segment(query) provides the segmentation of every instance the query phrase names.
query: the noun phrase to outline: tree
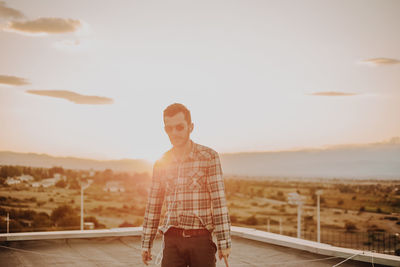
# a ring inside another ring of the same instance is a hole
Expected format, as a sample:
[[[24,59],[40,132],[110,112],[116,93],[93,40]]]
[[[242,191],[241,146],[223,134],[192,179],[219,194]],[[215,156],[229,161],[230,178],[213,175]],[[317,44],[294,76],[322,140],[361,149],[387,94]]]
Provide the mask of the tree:
[[[59,180],[55,185],[56,187],[65,188],[67,184],[63,179]]]
[[[55,167],[50,168],[49,171],[50,176],[52,176],[53,177],[55,173],[64,174],[64,169],[61,167],[53,166]]]
[[[77,217],[73,208],[69,206],[65,205],[63,205],[58,207],[53,210],[50,217],[52,221],[56,223],[66,217],[71,215],[75,215]]]
[[[74,215],[68,215],[59,220],[57,225],[61,227],[76,227],[80,226],[80,218],[78,216]]]
[[[80,185],[76,178],[74,178],[70,181],[69,188],[72,189],[80,189]]]
[[[54,223],[50,220],[50,216],[46,213],[44,212],[40,212],[42,213],[37,214],[34,216],[32,226],[35,228],[51,227],[53,224]]]

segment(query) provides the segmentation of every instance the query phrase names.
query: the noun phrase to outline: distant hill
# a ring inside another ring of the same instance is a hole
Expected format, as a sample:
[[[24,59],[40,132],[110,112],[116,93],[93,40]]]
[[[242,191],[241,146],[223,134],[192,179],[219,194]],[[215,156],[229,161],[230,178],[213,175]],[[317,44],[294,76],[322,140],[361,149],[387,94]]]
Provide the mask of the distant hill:
[[[0,165],[18,165],[36,167],[41,167],[50,168],[54,166],[61,166],[66,169],[89,169],[98,170],[111,169],[115,171],[138,172],[152,172],[152,164],[144,160],[136,159],[108,160],[98,160],[69,157],[56,157],[45,154],[27,153],[19,153],[7,151],[0,151]]]
[[[221,154],[221,160],[224,173],[230,175],[269,177],[341,178],[360,179],[368,178],[377,179],[400,179],[400,138],[396,137],[387,142],[359,145],[344,145],[328,147],[324,149],[306,149],[295,151],[238,153],[230,154]],[[140,172],[152,172],[152,163],[138,159],[108,160],[104,161],[69,157],[55,157],[44,154],[6,152],[0,152],[0,165],[20,165],[36,167],[47,167],[60,166],[70,169],[86,169],[103,170],[108,168],[117,171]]]
[[[346,145],[330,147],[323,149],[307,149],[295,151],[271,152],[246,153],[226,154],[221,154],[221,160],[225,174],[249,176],[299,177],[322,178],[352,178],[356,179],[360,178],[389,179],[400,179],[400,138],[393,138],[390,142],[361,145]]]

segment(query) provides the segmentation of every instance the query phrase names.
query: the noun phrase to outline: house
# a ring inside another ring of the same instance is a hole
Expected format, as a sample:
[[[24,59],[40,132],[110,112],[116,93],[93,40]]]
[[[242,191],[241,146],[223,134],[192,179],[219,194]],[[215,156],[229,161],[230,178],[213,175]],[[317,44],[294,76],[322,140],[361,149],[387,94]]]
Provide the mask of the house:
[[[103,190],[107,192],[125,192],[125,189],[123,185],[121,185],[121,183],[117,181],[110,181],[112,182],[107,182]]]
[[[34,180],[33,176],[29,175],[20,175],[22,176],[18,177],[19,180],[23,182],[26,181],[26,182],[30,182]]]
[[[5,182],[7,185],[12,185],[19,184],[21,181],[17,178],[8,177]]]
[[[61,176],[59,175],[53,178],[50,178],[44,179],[39,182],[35,182],[31,184],[33,188],[34,187],[39,187],[41,186],[46,188],[48,187],[55,186],[56,183],[60,180],[61,180]]]

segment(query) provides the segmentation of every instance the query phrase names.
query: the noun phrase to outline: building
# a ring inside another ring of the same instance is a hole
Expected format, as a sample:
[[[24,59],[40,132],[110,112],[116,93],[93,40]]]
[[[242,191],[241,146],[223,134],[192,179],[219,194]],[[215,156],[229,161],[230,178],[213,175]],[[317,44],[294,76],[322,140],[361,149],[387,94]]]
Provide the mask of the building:
[[[103,189],[104,191],[109,192],[125,192],[125,188],[120,182],[116,181],[109,181],[111,182],[107,182]]]
[[[66,178],[65,177],[61,177],[61,175],[57,174],[53,175],[56,177],[52,178],[43,179],[39,182],[34,182],[30,185],[32,185],[32,187],[39,187],[41,186],[46,188],[49,187],[55,186],[56,183],[62,179],[66,180]]]
[[[27,182],[30,182],[34,180],[33,176],[29,175],[20,175],[22,176],[18,177],[19,180],[25,182],[23,181]]]
[[[5,182],[7,185],[14,185],[19,184],[22,182],[17,178],[8,177]]]

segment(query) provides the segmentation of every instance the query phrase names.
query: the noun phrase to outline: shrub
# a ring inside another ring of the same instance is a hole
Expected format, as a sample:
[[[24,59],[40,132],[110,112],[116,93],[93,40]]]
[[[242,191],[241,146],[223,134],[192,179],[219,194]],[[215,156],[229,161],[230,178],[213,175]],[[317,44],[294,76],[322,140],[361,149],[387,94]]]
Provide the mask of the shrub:
[[[9,227],[10,233],[15,232],[21,232],[23,229],[23,225],[18,221],[14,220],[10,220],[9,225]],[[5,221],[0,220],[0,232],[6,233],[6,221],[4,220]]]
[[[233,215],[230,215],[230,219],[231,223],[236,223],[238,220],[236,215],[235,214],[231,214]]]
[[[72,207],[65,205],[63,205],[58,207],[53,210],[50,217],[52,221],[56,223],[64,218],[68,216],[74,215],[75,213],[74,209]]]
[[[37,207],[44,206],[42,205],[46,204],[46,201],[37,201],[36,205],[37,203]]]
[[[50,216],[46,213],[42,212],[36,215],[35,215],[33,220],[32,225],[34,228],[38,228],[49,227],[53,225],[53,223],[50,219]]]
[[[80,226],[80,218],[78,216],[74,215],[68,215],[58,220],[58,221],[57,225],[63,227],[76,227]]]
[[[346,222],[345,224],[345,228],[347,232],[351,232],[357,230],[357,228],[355,224],[356,223],[350,222]]]
[[[33,220],[34,216],[36,215],[36,211],[28,209],[26,210],[22,210],[16,211],[13,215],[13,209],[10,213],[10,217],[11,215],[12,217],[24,220]]]
[[[123,223],[118,226],[120,227],[134,227],[135,225],[126,221],[123,222]]]
[[[253,216],[250,216],[242,222],[245,224],[250,225],[257,225],[258,223],[258,219],[254,216],[256,215],[251,215]]]
[[[55,185],[57,187],[61,188],[65,188],[67,185],[67,183],[62,179],[58,181]]]
[[[25,198],[25,201],[28,202],[37,202],[37,198],[36,197],[32,197],[30,198]]]
[[[394,216],[386,216],[382,219],[386,220],[397,221],[398,219],[398,217]]]

